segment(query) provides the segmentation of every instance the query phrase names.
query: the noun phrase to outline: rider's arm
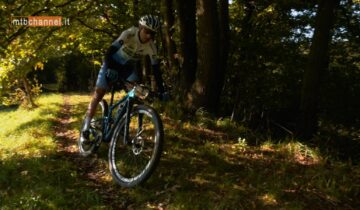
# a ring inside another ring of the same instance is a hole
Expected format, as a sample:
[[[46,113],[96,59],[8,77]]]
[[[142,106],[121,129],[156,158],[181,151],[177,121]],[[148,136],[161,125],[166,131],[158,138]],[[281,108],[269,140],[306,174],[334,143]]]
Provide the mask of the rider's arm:
[[[110,65],[108,66],[119,65],[115,63],[113,62],[115,62],[112,58],[112,57],[121,47],[124,43],[125,39],[126,41],[130,33],[132,33],[132,28],[129,29],[124,31],[123,31],[120,36],[116,39],[108,49],[105,55],[105,61]]]
[[[120,47],[119,47],[112,45],[108,48],[108,49],[105,55],[105,63],[106,61],[109,65],[113,62],[115,61],[112,58],[113,55],[118,51]]]

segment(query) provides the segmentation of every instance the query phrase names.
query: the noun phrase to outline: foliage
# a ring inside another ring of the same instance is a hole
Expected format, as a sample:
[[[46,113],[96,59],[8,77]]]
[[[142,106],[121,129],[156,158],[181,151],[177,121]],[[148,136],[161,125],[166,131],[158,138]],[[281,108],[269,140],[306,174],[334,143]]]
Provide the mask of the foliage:
[[[93,89],[97,74],[100,67],[99,63],[94,60],[90,57],[80,52],[74,47],[73,53],[65,55],[61,57],[54,57],[49,59],[46,63],[43,71],[33,72],[32,74],[36,75],[39,79],[39,82],[43,84],[45,90],[50,91],[88,91]],[[94,63],[90,63],[91,60]]]
[[[65,65],[59,64],[64,67],[57,69],[57,79],[63,80],[58,82],[58,89],[65,90],[73,90],[78,87],[82,90],[87,90],[90,86],[89,81],[80,81],[89,78],[89,74],[85,74],[85,68],[89,68],[88,63],[96,63],[97,70],[102,59],[104,51],[113,40],[118,37],[123,30],[129,27],[133,24],[137,25],[136,17],[146,13],[150,7],[155,14],[159,13],[158,9],[158,3],[142,2],[137,11],[140,14],[134,14],[134,8],[133,1],[126,1],[102,0],[94,2],[83,0],[63,0],[36,2],[31,2],[24,0],[18,1],[9,1],[1,2],[0,6],[1,16],[6,18],[2,18],[0,24],[0,35],[5,38],[0,42],[0,83],[2,87],[6,87],[20,77],[28,77],[29,72],[33,74],[33,67],[39,62],[45,64],[45,70],[50,71],[45,62],[51,59],[60,59],[66,55],[71,54],[64,62],[72,62]],[[65,19],[69,19],[70,25],[64,25],[61,27],[37,27],[17,26],[11,25],[11,17],[18,16],[39,16],[37,15],[47,16],[60,15]],[[74,67],[74,61],[77,62],[81,56],[88,60],[81,63]],[[10,88],[2,88],[1,92],[9,92]],[[92,75],[92,83],[95,80]],[[68,87],[70,83],[73,87]],[[72,57],[74,60],[68,60]],[[77,83],[73,81],[79,80]]]
[[[231,44],[228,70],[223,94],[222,105],[223,115],[232,115],[235,119],[246,122],[252,127],[257,129],[261,128],[265,131],[270,130],[276,135],[279,125],[294,133],[296,123],[299,118],[299,107],[302,76],[306,65],[314,27],[314,20],[316,12],[316,5],[309,3],[296,3],[292,1],[256,1],[252,7],[245,1],[234,1],[230,6],[230,16]],[[359,70],[358,59],[359,33],[359,5],[348,1],[341,1],[341,5],[338,9],[332,44],[330,48],[330,68],[322,76],[321,83],[319,115],[324,120],[358,127],[359,115],[358,111],[359,99],[358,74]]]
[[[329,71],[324,76],[324,81],[327,85],[323,87],[322,92],[323,96],[321,105],[322,115],[323,118],[334,123],[344,124],[350,127],[360,125],[360,113],[358,108],[360,104],[360,87],[358,81],[360,78],[360,55],[358,51],[360,44],[360,27],[358,23],[360,22],[360,16],[359,12],[360,8],[360,4],[349,5],[345,4],[339,12],[336,24],[336,29],[333,37],[334,41],[331,46],[330,56],[331,60]]]
[[[16,80],[11,84],[7,86],[11,88],[15,91],[9,93],[2,96],[0,101],[1,103],[2,104],[6,106],[17,105],[21,104],[24,107],[32,108],[31,107],[27,100],[25,100],[27,94],[24,90],[20,88],[21,86],[18,80]],[[31,93],[35,98],[39,96],[41,94],[42,90],[42,84],[40,84],[36,78],[34,78],[32,83],[29,79],[28,82],[31,87]]]
[[[286,10],[276,3],[268,5],[257,4],[256,11],[252,14],[248,23],[243,23],[247,18],[244,8],[239,4],[231,4],[231,23],[233,48],[230,59],[231,66],[228,72],[226,87],[224,102],[230,104],[225,106],[224,112],[230,113],[234,106],[234,99],[240,96],[240,105],[237,111],[240,119],[253,120],[250,115],[256,115],[255,118],[259,117],[263,112],[270,114],[286,110],[284,109],[296,110],[297,101],[300,96],[299,90],[301,77],[306,59],[306,53],[302,49],[306,48],[310,38],[304,36],[296,38],[299,35],[307,34],[300,24],[305,21],[298,17],[292,17],[290,8]],[[249,29],[239,27],[241,24]],[[263,36],[264,32],[268,36]],[[298,29],[292,28],[299,27]]]

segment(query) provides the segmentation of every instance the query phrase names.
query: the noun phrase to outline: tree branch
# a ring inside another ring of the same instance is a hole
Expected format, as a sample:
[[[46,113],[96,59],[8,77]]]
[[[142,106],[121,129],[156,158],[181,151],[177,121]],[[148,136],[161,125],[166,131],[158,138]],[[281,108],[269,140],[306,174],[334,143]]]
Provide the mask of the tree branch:
[[[88,28],[94,31],[104,33],[108,35],[114,39],[118,37],[115,35],[113,35],[113,33],[106,30],[93,27],[83,21],[79,18],[76,18],[77,21],[79,21],[79,23]]]
[[[46,9],[42,9],[32,14],[31,16],[35,16],[43,12],[46,12],[51,10],[49,9],[56,8],[61,8],[66,6],[73,2],[77,1],[79,0],[70,0],[62,4],[56,5],[53,7],[52,8],[48,7]],[[46,7],[48,2],[48,0],[46,3]]]
[[[114,23],[113,24],[109,17],[107,13],[104,11],[103,10],[103,14],[108,23],[116,29],[118,29],[118,25],[117,27]]]

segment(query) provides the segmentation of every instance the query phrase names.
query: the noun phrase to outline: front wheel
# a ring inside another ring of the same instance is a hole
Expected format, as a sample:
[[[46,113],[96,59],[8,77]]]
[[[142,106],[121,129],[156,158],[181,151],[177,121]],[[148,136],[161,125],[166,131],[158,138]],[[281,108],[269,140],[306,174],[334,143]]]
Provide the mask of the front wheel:
[[[160,159],[163,145],[164,134],[162,122],[160,117],[154,109],[145,105],[139,105],[134,107],[130,115],[129,123],[128,142],[124,145],[124,138],[125,118],[120,122],[115,131],[110,144],[109,153],[109,165],[112,176],[117,183],[124,187],[132,187],[142,183],[148,179],[156,167]]]
[[[92,120],[91,121],[89,131],[89,138],[88,142],[85,143],[83,138],[82,135],[86,114],[80,130],[80,136],[78,142],[79,151],[82,156],[88,156],[96,151],[99,147],[103,137],[104,123],[104,116],[107,114],[108,108],[107,104],[105,100],[102,100],[97,107],[95,114]]]

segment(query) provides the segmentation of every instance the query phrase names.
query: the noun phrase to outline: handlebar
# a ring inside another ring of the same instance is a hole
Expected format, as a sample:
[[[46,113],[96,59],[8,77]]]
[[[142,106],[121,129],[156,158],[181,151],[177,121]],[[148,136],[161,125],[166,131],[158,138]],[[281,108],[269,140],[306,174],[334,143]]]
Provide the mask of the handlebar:
[[[120,87],[129,93],[131,91],[133,91],[132,95],[141,100],[145,100],[145,99],[149,102],[153,102],[156,97],[162,101],[166,101],[170,100],[170,96],[168,91],[166,91],[163,93],[151,91],[151,89],[145,85],[139,84],[125,80],[121,79],[117,82],[117,86]]]
[[[160,96],[160,94],[152,91],[147,87],[143,85],[139,84],[135,84],[128,81],[124,81],[123,83],[127,91],[135,91],[133,92],[136,97],[142,100],[148,99],[159,98]]]

